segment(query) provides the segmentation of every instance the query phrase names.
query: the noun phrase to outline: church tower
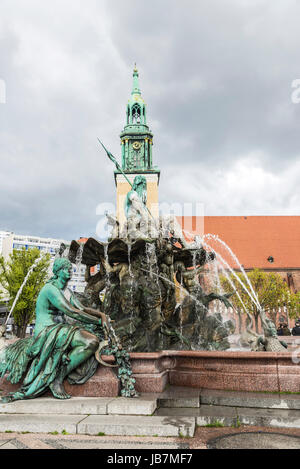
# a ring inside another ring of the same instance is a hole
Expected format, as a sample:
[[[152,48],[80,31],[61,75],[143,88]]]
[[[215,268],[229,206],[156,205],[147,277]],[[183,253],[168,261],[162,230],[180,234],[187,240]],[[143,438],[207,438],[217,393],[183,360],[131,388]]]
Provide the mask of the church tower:
[[[121,140],[122,160],[122,169],[132,184],[136,175],[142,175],[146,178],[147,184],[147,205],[155,219],[158,215],[158,188],[160,171],[157,166],[153,166],[152,153],[153,139],[153,135],[147,124],[146,105],[144,100],[141,95],[139,84],[139,74],[136,66],[133,71],[133,85],[131,95],[126,108],[126,122],[124,129],[120,135]],[[124,203],[127,193],[132,189],[120,171],[115,170],[115,181],[117,189],[117,218],[122,226],[125,220]]]

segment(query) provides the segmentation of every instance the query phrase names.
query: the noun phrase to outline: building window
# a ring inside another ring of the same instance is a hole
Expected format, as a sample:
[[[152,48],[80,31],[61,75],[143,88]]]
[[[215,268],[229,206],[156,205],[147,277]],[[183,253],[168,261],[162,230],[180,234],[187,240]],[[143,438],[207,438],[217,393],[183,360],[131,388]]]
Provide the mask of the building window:
[[[141,120],[141,110],[139,105],[137,104],[135,104],[132,109],[132,123],[135,123],[140,124]]]

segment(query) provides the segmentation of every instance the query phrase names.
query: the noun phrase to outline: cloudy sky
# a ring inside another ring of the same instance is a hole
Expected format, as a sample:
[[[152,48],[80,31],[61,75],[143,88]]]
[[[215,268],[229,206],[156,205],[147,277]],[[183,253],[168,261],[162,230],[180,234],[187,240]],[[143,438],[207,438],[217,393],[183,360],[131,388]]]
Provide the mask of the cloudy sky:
[[[292,82],[300,77],[299,53],[300,47],[300,3],[295,0],[150,0],[13,0],[0,0],[0,85],[6,84],[6,103],[0,103],[0,228],[20,233],[71,239],[80,236],[94,236],[99,217],[95,208],[102,202],[115,202],[115,190],[112,164],[97,144],[98,135],[115,156],[120,156],[119,134],[125,122],[125,107],[131,91],[133,66],[136,61],[140,74],[140,85],[148,107],[148,122],[154,134],[154,162],[161,168],[160,201],[202,202],[206,215],[299,215],[300,197],[300,104],[292,103]]]

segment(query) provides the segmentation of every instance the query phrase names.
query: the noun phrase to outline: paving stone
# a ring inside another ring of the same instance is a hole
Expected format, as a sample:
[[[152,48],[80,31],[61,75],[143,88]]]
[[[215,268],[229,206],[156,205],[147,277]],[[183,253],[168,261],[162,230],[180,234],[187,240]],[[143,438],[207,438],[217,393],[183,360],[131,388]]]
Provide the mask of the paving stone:
[[[208,448],[213,449],[300,449],[300,438],[296,436],[263,432],[254,432],[240,433],[233,435],[222,436],[213,440],[208,441]]]
[[[97,439],[83,440],[74,440],[70,439],[66,440],[47,440],[47,444],[57,449],[112,449],[116,450],[123,449],[152,449],[150,450],[165,449],[169,450],[174,449],[187,449],[190,447],[186,444],[180,443],[163,443],[159,441],[151,443],[149,442],[144,442],[140,440],[137,440],[125,442],[121,442],[118,440],[113,440],[115,441],[105,439],[105,437],[97,437]]]
[[[19,448],[12,442],[8,442],[4,444],[5,445],[0,446],[0,450],[3,449],[11,449],[15,450]]]
[[[235,426],[237,421],[237,413],[235,407],[219,406],[202,405],[200,409],[199,415],[196,419],[196,424],[199,426],[213,425],[218,426],[218,425],[229,426]]]
[[[245,425],[260,426],[262,425],[263,415],[267,415],[266,414],[269,410],[270,409],[255,408],[249,407],[251,408],[245,408],[237,407],[236,409],[237,415],[237,419],[236,424],[239,425]]]
[[[46,414],[42,415],[24,414],[2,414],[0,417],[0,432],[4,433],[9,431],[16,432],[46,433],[58,431],[61,434],[64,430],[69,433],[76,433],[77,423],[81,422],[86,416],[80,415],[58,415]]]
[[[198,417],[200,414],[200,408],[175,408],[177,407],[171,408],[164,408],[164,407],[156,410],[154,415],[163,416],[169,416],[173,417],[175,416],[182,417]]]
[[[203,405],[200,409],[200,413],[196,421],[197,425],[202,426],[213,424],[222,424],[225,426],[232,426],[247,425],[268,427],[300,428],[300,411],[296,410],[291,410],[256,408],[247,408],[223,406],[213,406]]]
[[[258,393],[215,391],[204,390],[201,394],[201,407],[199,407],[200,397],[200,390],[181,387],[170,386],[164,393],[143,394],[137,399],[117,398],[89,398],[75,397],[69,400],[63,401],[48,397],[5,404],[0,404],[0,432],[10,431],[39,433],[62,432],[96,435],[100,434],[132,436],[193,436],[196,422],[198,426],[212,425],[220,425],[229,426],[248,425],[278,427],[283,428],[300,428],[300,396],[295,394],[279,398],[270,395],[262,396]],[[212,402],[216,404],[224,401],[227,405],[209,405],[203,402]],[[16,444],[8,439],[4,441],[3,446],[7,444]],[[158,402],[162,404],[161,408],[156,408]],[[260,407],[253,407],[258,402]]]
[[[4,439],[0,441],[0,450],[1,448],[1,447],[10,443],[11,443],[12,445],[14,440],[10,438],[9,438],[5,440]]]
[[[61,400],[50,397],[51,398],[39,398],[31,400],[21,400],[6,404],[0,403],[0,416],[3,414],[48,414],[69,415],[76,414],[74,415],[103,414],[107,414],[107,405],[115,398],[97,398],[73,397],[68,400]]]
[[[242,392],[235,392],[216,390],[201,390],[200,404],[211,405],[243,407],[268,408],[287,408],[279,394],[266,394],[262,393]],[[300,406],[300,400],[298,401]]]
[[[300,395],[288,395],[282,394],[280,395],[281,399],[281,408],[285,408],[290,409],[300,410]]]
[[[79,434],[86,434],[95,435],[99,434],[112,435],[137,436],[193,436],[195,428],[195,419],[193,418],[178,417],[142,416],[123,416],[107,415],[105,416],[89,416],[79,424],[77,430]]]
[[[265,426],[285,428],[300,428],[300,410],[280,410],[268,409],[268,412],[264,412],[262,418],[262,425]]]
[[[200,389],[189,388],[185,387],[175,386],[169,386],[164,392],[160,393],[158,399],[158,403],[159,407],[190,407],[195,408],[200,407]]]
[[[140,397],[138,398],[115,398],[111,400],[108,404],[107,409],[107,414],[130,415],[152,415],[157,407],[157,398],[152,398]]]

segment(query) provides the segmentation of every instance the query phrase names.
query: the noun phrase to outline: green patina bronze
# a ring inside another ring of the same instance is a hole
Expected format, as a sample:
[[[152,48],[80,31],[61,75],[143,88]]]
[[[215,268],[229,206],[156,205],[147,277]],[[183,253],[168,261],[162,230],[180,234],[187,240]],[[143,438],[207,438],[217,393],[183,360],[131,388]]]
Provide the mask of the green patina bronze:
[[[147,194],[147,185],[146,178],[141,175],[137,175],[134,180],[132,188],[127,194],[126,197],[124,207],[125,214],[127,218],[131,217],[134,214],[136,214],[136,209],[142,210],[142,212],[146,212]],[[136,206],[138,203],[138,207]],[[142,216],[142,214],[139,215]]]
[[[228,337],[232,332],[234,324],[230,321],[223,321],[221,314],[209,312],[209,304],[216,299],[230,308],[229,294],[221,295],[211,292],[207,294],[202,288],[199,282],[199,276],[203,271],[206,264],[214,261],[216,255],[206,252],[201,245],[180,246],[180,238],[166,237],[163,229],[157,238],[140,238],[130,242],[121,238],[113,238],[107,243],[102,243],[92,238],[87,240],[82,251],[82,263],[90,267],[102,262],[96,279],[90,278],[83,296],[90,302],[92,298],[99,297],[101,292],[105,292],[101,308],[110,319],[114,321],[114,329],[123,347],[130,352],[156,352],[160,350],[224,350],[230,347]],[[76,259],[80,243],[72,241],[69,254],[71,260]],[[176,297],[176,290],[180,288],[180,298]]]
[[[110,160],[114,163],[117,169],[117,172],[121,173],[127,181],[131,187],[131,189],[127,194],[124,203],[124,210],[127,220],[127,224],[125,228],[126,234],[122,233],[122,237],[127,237],[128,232],[131,232],[134,238],[143,237],[143,231],[149,231],[149,224],[155,226],[157,224],[147,206],[147,179],[141,174],[136,175],[132,184],[128,178],[124,170],[120,166],[115,157],[105,147],[98,137],[99,142],[102,146]],[[117,228],[117,220],[114,218],[107,214],[108,218],[108,222]],[[118,228],[115,232],[116,238],[118,235]]]
[[[147,123],[146,108],[146,103],[142,97],[139,82],[139,73],[135,66],[133,73],[133,85],[131,95],[126,108],[126,124],[121,134],[120,133],[122,152],[122,170],[126,173],[154,173],[159,175],[160,171],[157,166],[153,166],[152,152],[153,140],[153,135]],[[114,174],[119,174],[120,170],[116,170]]]
[[[36,305],[36,325],[34,337],[22,339],[0,351],[0,376],[8,375],[7,379],[13,383],[18,383],[23,379],[23,383],[18,391],[2,398],[2,401],[6,402],[37,397],[43,393],[49,388],[55,398],[66,399],[72,397],[65,392],[63,384],[65,377],[73,384],[84,384],[95,372],[98,365],[95,355],[102,343],[106,346],[102,353],[115,356],[123,389],[122,394],[128,396],[136,395],[134,388],[134,380],[131,375],[128,353],[122,349],[116,338],[108,336],[109,324],[106,317],[102,312],[85,306],[74,296],[67,300],[64,291],[71,276],[72,266],[71,262],[65,258],[55,259],[53,270],[53,276],[42,289],[38,297]]]

